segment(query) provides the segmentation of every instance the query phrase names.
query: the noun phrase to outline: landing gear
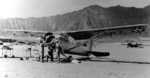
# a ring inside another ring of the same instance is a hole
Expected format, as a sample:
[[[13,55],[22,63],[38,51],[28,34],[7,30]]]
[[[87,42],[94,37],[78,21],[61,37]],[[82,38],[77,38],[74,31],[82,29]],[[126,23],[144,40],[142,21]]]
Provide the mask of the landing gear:
[[[11,58],[15,58],[15,55],[12,55]]]
[[[8,58],[8,54],[7,56],[5,53],[4,58]]]

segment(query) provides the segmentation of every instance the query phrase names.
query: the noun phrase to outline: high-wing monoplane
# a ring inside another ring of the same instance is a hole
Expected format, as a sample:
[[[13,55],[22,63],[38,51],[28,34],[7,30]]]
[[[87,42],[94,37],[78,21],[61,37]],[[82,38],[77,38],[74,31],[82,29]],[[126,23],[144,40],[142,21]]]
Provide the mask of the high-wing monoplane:
[[[98,37],[100,38],[107,35],[108,36],[112,36],[114,34],[120,34],[133,33],[140,33],[144,32],[148,24],[136,24],[134,25],[127,25],[123,26],[107,27],[103,28],[89,29],[84,30],[66,31],[58,31],[54,32],[48,31],[42,31],[24,30],[6,30],[1,30],[4,31],[11,32],[12,35],[18,37],[1,38],[0,36],[0,40],[2,41],[6,41],[8,38],[8,41],[12,41],[20,43],[25,43],[26,45],[27,41],[29,45],[32,44],[40,44],[41,42],[42,46],[41,53],[42,59],[43,61],[45,51],[44,50],[45,45],[49,44],[48,42],[44,43],[45,39],[42,39],[44,41],[41,41],[41,39],[44,35],[49,36],[53,34],[54,36],[54,38],[56,38],[60,36],[63,37],[65,37],[63,41],[63,48],[65,53],[68,54],[73,54],[77,55],[88,56],[93,55],[97,57],[100,56],[107,56],[110,54],[107,52],[102,52],[92,51],[93,41],[94,39]],[[17,33],[27,34],[26,35],[22,37],[24,38],[19,39]],[[81,47],[84,48],[86,47],[86,49],[81,49]],[[27,36],[26,38],[24,37]],[[32,38],[34,39],[31,39]],[[77,49],[78,48],[80,49]]]

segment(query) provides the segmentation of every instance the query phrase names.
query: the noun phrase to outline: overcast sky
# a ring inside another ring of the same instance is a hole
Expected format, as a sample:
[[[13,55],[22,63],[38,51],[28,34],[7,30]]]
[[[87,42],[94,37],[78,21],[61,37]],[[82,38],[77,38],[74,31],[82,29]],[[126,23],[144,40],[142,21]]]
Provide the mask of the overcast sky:
[[[31,17],[35,17],[50,16],[58,14],[62,14],[68,12],[70,12],[76,10],[81,9],[87,6],[95,4],[100,5],[106,7],[117,5],[130,6],[139,7],[143,7],[150,4],[150,0],[0,0],[0,18],[6,18],[19,17],[24,18]]]

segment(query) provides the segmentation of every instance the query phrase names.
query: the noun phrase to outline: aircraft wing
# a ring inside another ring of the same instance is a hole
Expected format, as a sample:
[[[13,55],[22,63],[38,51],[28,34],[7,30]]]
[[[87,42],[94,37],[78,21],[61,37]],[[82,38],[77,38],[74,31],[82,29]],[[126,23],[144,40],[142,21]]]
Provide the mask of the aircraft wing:
[[[149,25],[147,24],[136,24],[134,25],[127,25],[123,26],[107,27],[103,28],[91,29],[84,30],[70,31],[61,31],[57,32],[43,31],[26,30],[11,30],[13,29],[7,30],[2,30],[0,31],[0,35],[4,35],[9,37],[4,37],[4,38],[0,36],[0,40],[2,41],[3,40],[10,40],[8,39],[19,41],[29,41],[33,42],[37,41],[33,39],[38,39],[39,42],[40,39],[39,38],[45,34],[50,33],[65,33],[72,37],[76,40],[82,40],[89,39],[96,35],[101,35],[101,36],[110,34],[108,35],[111,35],[113,33],[122,33],[122,31],[131,32],[141,32],[145,30],[145,28]],[[18,38],[19,37],[21,38]]]
[[[71,36],[76,40],[88,39],[91,38],[96,35],[102,35],[100,36],[106,35],[110,35],[114,33],[123,33],[123,31],[128,32],[134,32],[139,33],[145,31],[145,28],[149,25],[147,24],[137,24],[133,25],[129,25],[121,26],[110,27],[100,28],[87,30],[83,30],[79,31],[81,30],[77,31],[71,31],[66,33]]]

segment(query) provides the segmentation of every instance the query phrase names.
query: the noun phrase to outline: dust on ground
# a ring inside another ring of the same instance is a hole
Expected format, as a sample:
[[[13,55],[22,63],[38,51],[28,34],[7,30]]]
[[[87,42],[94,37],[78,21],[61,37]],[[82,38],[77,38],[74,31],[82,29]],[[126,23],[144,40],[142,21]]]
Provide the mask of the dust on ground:
[[[6,58],[8,59],[1,58],[0,61],[0,78],[149,78],[150,76],[150,64],[125,63],[113,62],[102,62],[86,61],[79,64],[65,63],[67,64],[49,63],[44,63],[33,61],[32,60],[26,61],[27,60],[22,61],[18,59],[12,59]],[[121,43],[102,43],[102,44],[95,46],[93,49],[97,51],[109,51],[111,55],[102,59],[111,59],[129,61],[146,62],[150,62],[150,46],[144,46],[144,48],[128,48],[124,45],[121,45]]]

